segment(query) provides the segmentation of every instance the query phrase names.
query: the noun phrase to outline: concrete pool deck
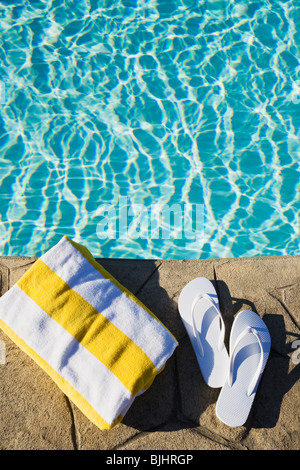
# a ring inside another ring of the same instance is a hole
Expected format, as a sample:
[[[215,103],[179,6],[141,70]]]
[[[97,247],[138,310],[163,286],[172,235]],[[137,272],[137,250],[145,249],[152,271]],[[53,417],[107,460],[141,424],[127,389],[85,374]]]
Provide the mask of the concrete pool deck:
[[[170,330],[178,340],[179,346],[149,390],[137,398],[122,422],[110,431],[101,431],[86,418],[68,399],[48,376],[0,330],[0,343],[2,347],[0,369],[0,450],[7,450],[170,450],[297,450],[300,446],[299,406],[300,392],[300,256],[268,257],[178,261],[108,259],[98,260],[117,280],[137,296]],[[226,340],[227,345],[231,325],[238,311],[246,308],[254,310],[263,318],[269,329],[272,341],[271,353],[258,390],[251,413],[245,425],[237,428],[230,428],[218,420],[215,414],[215,406],[220,390],[209,388],[202,379],[193,350],[178,313],[177,304],[180,292],[187,282],[202,275],[213,281],[218,293],[227,333]],[[0,262],[0,296],[8,290],[34,262],[36,258],[18,257],[1,257]]]

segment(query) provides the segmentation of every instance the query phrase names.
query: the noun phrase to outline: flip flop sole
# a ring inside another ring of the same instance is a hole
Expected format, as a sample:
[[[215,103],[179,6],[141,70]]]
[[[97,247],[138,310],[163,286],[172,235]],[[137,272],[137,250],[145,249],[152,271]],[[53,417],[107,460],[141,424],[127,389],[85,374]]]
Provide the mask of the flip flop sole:
[[[246,422],[253,404],[257,389],[269,355],[271,342],[269,332],[264,322],[255,312],[248,310],[244,310],[238,314],[232,326],[230,338],[230,358],[232,361],[232,354],[234,349],[233,367],[232,372],[232,383],[227,379],[220,393],[216,406],[216,416],[223,422],[229,426],[234,427],[242,426]],[[248,394],[254,377],[257,373],[258,368],[260,368],[260,372],[252,392]],[[263,349],[263,351],[256,337],[249,329],[256,331],[259,336]]]
[[[179,297],[178,305],[178,309],[194,350],[203,378],[208,385],[214,388],[218,388],[222,387],[227,376],[227,371],[229,359],[225,345],[219,351],[218,346],[218,340],[220,336],[220,320],[216,311],[209,301],[202,297],[197,303],[194,310],[196,328],[199,335],[204,355],[201,355],[194,332],[192,313],[193,304],[196,298],[201,294],[209,295],[214,302],[216,307],[219,309],[219,303],[216,291],[212,283],[207,278],[196,278],[188,283],[183,289]]]

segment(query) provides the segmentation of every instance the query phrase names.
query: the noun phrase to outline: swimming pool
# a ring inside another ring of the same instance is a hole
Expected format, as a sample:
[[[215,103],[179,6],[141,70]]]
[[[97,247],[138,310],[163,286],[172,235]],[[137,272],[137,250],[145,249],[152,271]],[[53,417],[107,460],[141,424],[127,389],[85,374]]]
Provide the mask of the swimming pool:
[[[0,255],[39,256],[65,235],[86,245],[95,256],[111,257],[176,259],[299,254],[300,66],[300,7],[296,1],[134,0],[32,0],[2,0],[0,8]]]

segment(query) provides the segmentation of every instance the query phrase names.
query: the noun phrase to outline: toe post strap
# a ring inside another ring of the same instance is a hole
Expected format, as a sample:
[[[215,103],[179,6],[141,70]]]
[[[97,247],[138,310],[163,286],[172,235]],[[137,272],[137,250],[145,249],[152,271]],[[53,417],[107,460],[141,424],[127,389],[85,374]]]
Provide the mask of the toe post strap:
[[[195,312],[195,308],[198,302],[204,299],[208,301],[215,310],[220,320],[220,334],[218,342],[218,348],[220,352],[224,346],[225,329],[225,325],[220,311],[213,300],[210,295],[205,293],[200,293],[194,300],[192,306],[192,323],[194,335],[196,339],[199,353],[201,357],[204,357],[204,350],[200,338],[200,333],[196,325]]]

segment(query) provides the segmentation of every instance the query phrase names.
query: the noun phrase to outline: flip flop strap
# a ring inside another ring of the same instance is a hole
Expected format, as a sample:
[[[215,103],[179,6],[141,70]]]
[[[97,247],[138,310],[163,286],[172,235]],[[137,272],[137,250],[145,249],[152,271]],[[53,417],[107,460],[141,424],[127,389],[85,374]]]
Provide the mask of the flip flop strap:
[[[220,351],[222,348],[224,344],[225,328],[224,322],[220,311],[212,299],[209,295],[205,293],[200,293],[194,300],[192,306],[192,316],[193,332],[196,339],[199,352],[200,356],[204,358],[204,350],[201,342],[199,333],[196,326],[195,317],[195,307],[199,300],[204,299],[208,300],[214,308],[216,311],[220,320],[221,324],[220,335],[218,343],[218,350]],[[203,314],[204,315],[205,311]]]
[[[229,367],[228,384],[231,388],[233,385],[234,361],[235,357],[237,348],[242,339],[248,334],[253,334],[256,338],[259,344],[260,348],[260,360],[258,366],[251,382],[248,389],[247,394],[249,397],[253,393],[261,373],[263,364],[263,346],[259,335],[256,329],[252,327],[248,327],[242,331],[237,338],[231,355]]]

